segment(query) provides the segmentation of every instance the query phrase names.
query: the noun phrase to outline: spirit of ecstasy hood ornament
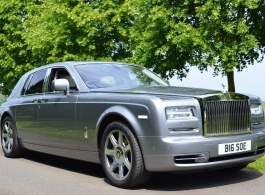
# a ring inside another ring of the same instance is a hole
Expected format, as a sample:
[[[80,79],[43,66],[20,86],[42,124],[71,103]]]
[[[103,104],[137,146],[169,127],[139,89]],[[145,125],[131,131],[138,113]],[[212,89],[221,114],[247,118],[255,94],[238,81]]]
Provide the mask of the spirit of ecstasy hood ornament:
[[[225,87],[227,86],[224,84],[222,84],[223,88],[223,93],[226,93]]]

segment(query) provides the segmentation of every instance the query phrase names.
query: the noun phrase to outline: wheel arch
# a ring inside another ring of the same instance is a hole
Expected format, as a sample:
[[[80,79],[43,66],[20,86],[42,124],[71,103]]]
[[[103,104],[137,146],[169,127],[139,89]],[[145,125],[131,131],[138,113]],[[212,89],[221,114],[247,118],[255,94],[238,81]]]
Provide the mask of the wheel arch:
[[[13,139],[12,145],[12,149],[11,151],[7,153],[3,150],[6,157],[12,158],[21,157],[19,156],[23,155],[23,149],[25,149],[25,147],[21,143],[19,139],[18,132],[16,125],[15,118],[11,110],[6,110],[6,111],[2,113],[1,117],[0,126],[0,130],[1,134],[2,134],[2,128],[1,130],[5,118],[9,117],[10,119],[7,120],[11,120],[11,124],[12,122],[14,132],[12,137]],[[0,137],[2,137],[2,135],[1,136]],[[2,143],[2,140],[1,141]],[[2,146],[3,148],[3,145]]]
[[[19,133],[17,129],[17,125],[15,119],[15,117],[12,111],[13,110],[8,109],[10,110],[6,110],[5,113],[4,111],[1,117],[0,126],[0,132],[1,130],[3,121],[6,117],[10,117],[10,118],[12,121],[15,128],[18,139],[19,139]]]
[[[98,149],[100,149],[101,141],[104,131],[108,125],[112,122],[116,121],[120,121],[124,123],[130,128],[136,139],[141,149],[141,146],[137,135],[142,134],[142,128],[136,116],[128,109],[124,107],[120,106],[114,106],[102,114],[97,124],[97,145]]]
[[[114,184],[115,186],[129,188],[135,186],[141,185],[147,182],[151,174],[151,172],[147,171],[145,168],[145,163],[143,155],[142,150],[141,144],[138,139],[139,134],[141,135],[143,132],[144,126],[141,125],[141,123],[136,115],[128,109],[123,107],[122,112],[120,112],[114,111],[106,113],[106,114],[102,116],[102,119],[97,127],[98,127],[97,132],[97,141],[98,153],[99,159],[107,176],[113,185]],[[130,175],[130,176],[123,181],[118,181],[112,178],[106,169],[106,163],[103,156],[102,157],[103,151],[101,151],[101,146],[104,147],[104,143],[101,144],[104,133],[107,126],[114,121],[118,121],[123,123],[130,129],[130,133],[131,137],[135,137],[134,138],[132,142],[138,145],[135,147],[138,148],[134,150],[139,151],[135,153],[136,162],[133,170],[134,170]],[[128,182],[128,178],[130,179],[129,184]]]
[[[0,127],[1,130],[3,121],[6,117],[10,117],[14,124],[12,125],[15,125],[16,128],[16,124],[14,118],[14,117],[11,111],[6,111],[2,114],[1,118],[1,122]]]

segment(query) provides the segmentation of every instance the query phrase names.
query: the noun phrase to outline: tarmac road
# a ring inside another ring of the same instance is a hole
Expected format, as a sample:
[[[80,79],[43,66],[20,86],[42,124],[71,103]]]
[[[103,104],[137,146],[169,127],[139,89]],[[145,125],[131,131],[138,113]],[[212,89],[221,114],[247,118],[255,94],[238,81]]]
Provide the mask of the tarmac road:
[[[213,195],[228,195],[232,194],[239,195],[260,195],[265,194],[265,177],[263,173],[253,171],[245,170],[233,173],[229,172],[209,172],[190,174],[153,173],[147,184],[138,188],[129,190],[121,189],[111,186],[105,176],[101,165],[94,164],[90,163],[33,152],[26,153],[26,157],[14,159],[5,158],[1,149],[0,154],[0,195],[58,195],[72,195],[83,194],[87,195],[91,194],[110,195],[149,195],[173,194],[190,195],[194,194]]]

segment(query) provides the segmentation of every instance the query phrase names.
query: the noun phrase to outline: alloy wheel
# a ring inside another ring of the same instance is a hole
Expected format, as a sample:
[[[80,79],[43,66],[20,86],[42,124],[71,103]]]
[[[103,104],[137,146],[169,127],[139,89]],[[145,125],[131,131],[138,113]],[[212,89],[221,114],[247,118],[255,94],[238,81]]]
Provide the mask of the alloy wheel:
[[[132,155],[131,146],[128,139],[124,133],[122,131],[118,130],[114,130],[109,133],[105,142],[104,155],[107,170],[110,174],[113,177],[117,180],[124,180],[129,174],[131,170],[132,164]]]
[[[3,124],[2,137],[2,143],[3,149],[4,149],[6,153],[10,153],[12,151],[13,147],[13,129],[10,121],[5,121],[4,126]]]

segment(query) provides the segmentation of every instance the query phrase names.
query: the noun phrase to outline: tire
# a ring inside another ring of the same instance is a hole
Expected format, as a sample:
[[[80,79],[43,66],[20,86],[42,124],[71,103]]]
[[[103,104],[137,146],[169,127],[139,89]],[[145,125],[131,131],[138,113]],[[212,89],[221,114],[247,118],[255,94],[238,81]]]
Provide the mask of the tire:
[[[135,137],[129,127],[122,122],[111,122],[106,128],[103,134],[101,142],[101,155],[103,168],[105,173],[111,184],[117,187],[124,188],[130,188],[138,186],[143,184],[147,182],[151,174],[145,169],[143,159],[139,145]]]
[[[5,156],[9,158],[13,158],[21,156],[23,152],[23,150],[20,146],[17,135],[17,132],[13,123],[10,117],[5,117],[1,125],[1,143],[3,151]]]

